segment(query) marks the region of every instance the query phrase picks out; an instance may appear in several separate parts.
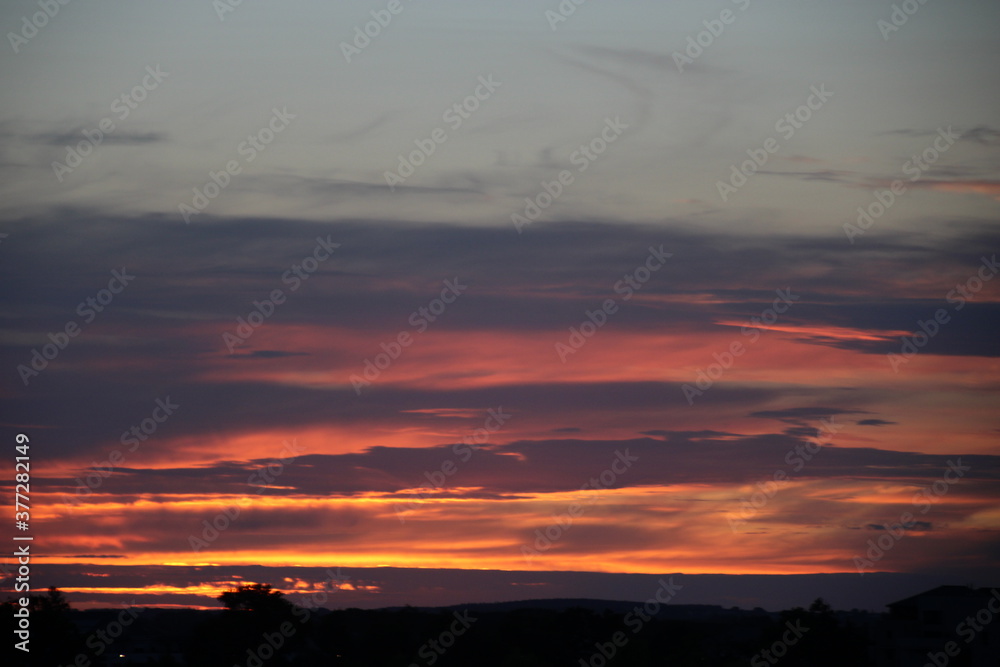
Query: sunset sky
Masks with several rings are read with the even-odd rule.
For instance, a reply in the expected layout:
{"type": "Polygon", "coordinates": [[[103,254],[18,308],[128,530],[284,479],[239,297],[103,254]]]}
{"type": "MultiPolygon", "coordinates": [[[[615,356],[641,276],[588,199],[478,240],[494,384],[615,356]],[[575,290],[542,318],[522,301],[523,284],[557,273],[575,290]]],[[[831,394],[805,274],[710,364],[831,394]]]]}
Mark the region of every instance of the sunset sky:
{"type": "MultiPolygon", "coordinates": [[[[267,581],[295,596],[340,589],[328,605],[379,606],[555,597],[644,599],[659,575],[843,575],[800,594],[875,609],[900,592],[872,573],[905,574],[917,593],[926,583],[1000,585],[1000,264],[1000,100],[997,2],[975,1],[912,3],[789,1],[450,1],[69,3],[47,17],[36,2],[11,1],[0,7],[5,43],[0,50],[0,277],[3,431],[12,471],[16,433],[30,437],[34,586],[58,585],[78,608],[119,604],[218,606],[212,597],[240,581],[267,581]]],[[[678,601],[772,606],[794,600],[773,577],[730,584],[693,576],[678,601]]],[[[2,482],[13,505],[13,471],[2,482]]],[[[15,535],[12,506],[3,531],[15,535]]]]}

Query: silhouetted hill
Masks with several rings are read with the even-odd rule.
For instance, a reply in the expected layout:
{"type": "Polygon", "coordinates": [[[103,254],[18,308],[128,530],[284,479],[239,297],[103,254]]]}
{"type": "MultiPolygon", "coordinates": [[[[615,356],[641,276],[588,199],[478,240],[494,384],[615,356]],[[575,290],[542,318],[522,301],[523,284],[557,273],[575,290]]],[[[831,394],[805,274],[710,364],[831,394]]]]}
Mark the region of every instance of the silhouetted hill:
{"type": "MultiPolygon", "coordinates": [[[[478,603],[440,607],[420,607],[416,609],[430,612],[445,610],[467,609],[487,613],[499,613],[530,609],[557,611],[565,611],[573,609],[581,609],[597,613],[611,612],[617,614],[625,614],[642,605],[643,601],[635,601],[565,598],[567,599],[539,599],[489,603],[478,603]]],[[[655,616],[659,618],[698,619],[763,615],[778,617],[778,612],[767,612],[761,609],[749,610],[734,608],[727,608],[717,605],[702,605],[698,604],[676,605],[672,603],[668,605],[661,605],[655,616]]],[[[401,609],[399,606],[384,609],[388,611],[401,609]]]]}
{"type": "MultiPolygon", "coordinates": [[[[54,664],[102,667],[109,665],[181,665],[215,667],[222,665],[339,665],[343,667],[397,667],[404,665],[526,667],[577,667],[581,664],[598,664],[614,655],[614,667],[665,664],[677,665],[745,666],[752,658],[781,640],[793,622],[807,630],[781,663],[785,666],[866,665],[870,630],[863,624],[842,621],[831,611],[812,613],[802,609],[778,613],[703,605],[660,605],[651,615],[645,615],[643,602],[568,598],[479,604],[434,608],[401,607],[373,610],[306,610],[299,608],[244,610],[105,609],[69,612],[68,617],[78,630],[77,653],[54,664]]],[[[15,655],[9,665],[23,665],[15,655]]]]}

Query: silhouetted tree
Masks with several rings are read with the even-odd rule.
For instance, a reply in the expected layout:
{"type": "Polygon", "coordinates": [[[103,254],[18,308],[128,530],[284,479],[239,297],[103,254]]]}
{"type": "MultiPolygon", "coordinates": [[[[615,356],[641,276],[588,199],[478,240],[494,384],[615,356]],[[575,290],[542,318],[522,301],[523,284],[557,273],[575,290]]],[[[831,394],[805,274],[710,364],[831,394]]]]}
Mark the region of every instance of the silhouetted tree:
{"type": "Polygon", "coordinates": [[[833,617],[833,608],[821,598],[817,598],[809,607],[809,613],[827,617],[833,617]]]}
{"type": "Polygon", "coordinates": [[[864,664],[867,648],[865,634],[852,626],[841,624],[831,606],[821,598],[816,598],[807,610],[800,607],[781,612],[781,624],[792,623],[807,629],[801,640],[789,648],[787,657],[782,658],[782,664],[791,667],[802,665],[812,667],[833,667],[848,664],[864,664]]]}
{"type": "Polygon", "coordinates": [[[229,611],[247,611],[265,615],[271,615],[280,616],[289,614],[293,608],[293,604],[287,600],[282,592],[273,590],[269,584],[254,583],[256,584],[239,585],[236,589],[223,592],[217,597],[229,611]]]}
{"type": "Polygon", "coordinates": [[[266,654],[275,656],[267,659],[270,665],[282,664],[290,649],[303,640],[302,623],[309,613],[297,607],[285,598],[282,592],[273,590],[269,584],[255,583],[240,585],[236,589],[223,592],[217,598],[226,608],[222,613],[198,627],[188,652],[188,660],[191,665],[211,667],[224,664],[246,664],[249,658],[263,646],[267,645],[266,654]],[[283,633],[282,628],[291,628],[293,634],[283,633]],[[280,642],[280,647],[272,651],[276,642],[280,642]]]}
{"type": "Polygon", "coordinates": [[[22,595],[4,602],[2,614],[5,625],[5,645],[1,655],[7,655],[4,665],[55,665],[71,663],[77,654],[84,650],[83,640],[71,617],[71,609],[62,592],[55,587],[50,587],[45,595],[28,595],[30,642],[29,640],[30,655],[14,647],[18,640],[14,632],[19,626],[19,618],[14,615],[21,607],[18,601],[22,595]]]}

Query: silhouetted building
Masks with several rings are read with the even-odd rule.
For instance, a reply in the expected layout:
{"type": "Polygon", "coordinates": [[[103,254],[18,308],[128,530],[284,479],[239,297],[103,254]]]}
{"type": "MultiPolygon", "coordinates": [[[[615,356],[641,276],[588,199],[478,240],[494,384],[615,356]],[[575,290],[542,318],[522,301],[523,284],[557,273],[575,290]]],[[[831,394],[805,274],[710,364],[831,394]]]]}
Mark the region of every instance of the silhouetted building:
{"type": "Polygon", "coordinates": [[[1000,667],[1000,622],[994,623],[1000,616],[1000,590],[957,586],[941,586],[914,596],[889,604],[889,612],[876,635],[876,664],[880,667],[923,667],[928,664],[940,667],[1000,667]]]}

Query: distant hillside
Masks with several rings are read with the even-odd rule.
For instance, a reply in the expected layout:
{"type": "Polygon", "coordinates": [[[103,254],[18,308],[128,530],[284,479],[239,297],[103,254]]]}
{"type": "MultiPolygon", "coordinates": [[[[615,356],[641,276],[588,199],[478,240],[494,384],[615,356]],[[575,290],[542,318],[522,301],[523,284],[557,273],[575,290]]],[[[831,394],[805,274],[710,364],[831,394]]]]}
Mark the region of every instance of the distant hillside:
{"type": "MultiPolygon", "coordinates": [[[[608,611],[617,614],[625,614],[644,603],[640,601],[606,600],[579,598],[562,598],[558,599],[541,599],[459,605],[452,605],[444,607],[420,607],[419,611],[456,610],[466,609],[488,613],[503,613],[527,609],[546,610],[561,612],[572,609],[583,609],[597,613],[608,611]]],[[[721,606],[696,604],[682,605],[668,604],[661,606],[656,616],[660,618],[683,619],[706,619],[745,616],[777,616],[777,614],[761,610],[728,609],[721,606]]],[[[385,610],[398,610],[400,607],[392,607],[385,610]]]]}

